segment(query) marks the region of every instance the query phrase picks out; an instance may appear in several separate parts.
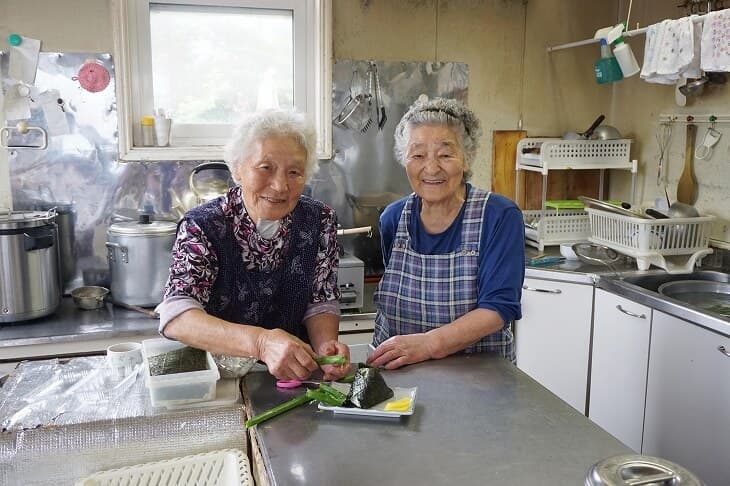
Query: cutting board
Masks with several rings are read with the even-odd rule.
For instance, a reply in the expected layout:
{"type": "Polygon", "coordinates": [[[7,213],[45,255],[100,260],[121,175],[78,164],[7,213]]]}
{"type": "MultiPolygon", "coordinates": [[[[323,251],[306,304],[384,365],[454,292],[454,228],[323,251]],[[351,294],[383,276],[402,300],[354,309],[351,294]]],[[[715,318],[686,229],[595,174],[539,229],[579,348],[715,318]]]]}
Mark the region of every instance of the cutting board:
{"type": "MultiPolygon", "coordinates": [[[[522,130],[494,130],[493,135],[493,149],[492,190],[515,201],[516,176],[515,165],[517,144],[521,139],[526,137],[527,132],[522,130]]],[[[597,198],[600,184],[600,170],[555,170],[549,172],[548,179],[547,200],[577,199],[580,195],[597,198]]],[[[542,174],[521,170],[520,175],[520,197],[517,203],[521,209],[540,209],[542,204],[542,174]]],[[[605,172],[607,181],[604,195],[608,194],[608,171],[605,172]]]]}

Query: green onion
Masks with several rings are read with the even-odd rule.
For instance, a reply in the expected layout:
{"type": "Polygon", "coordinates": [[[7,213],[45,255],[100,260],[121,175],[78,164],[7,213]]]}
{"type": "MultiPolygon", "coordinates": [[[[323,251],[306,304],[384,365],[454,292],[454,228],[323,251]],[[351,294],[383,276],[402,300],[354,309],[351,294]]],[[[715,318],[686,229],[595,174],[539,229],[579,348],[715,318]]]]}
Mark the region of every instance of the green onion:
{"type": "Polygon", "coordinates": [[[260,414],[249,419],[245,423],[245,427],[248,428],[261,423],[265,421],[288,411],[292,409],[310,402],[313,399],[306,395],[308,394],[303,394],[270,409],[260,414]]]}
{"type": "Polygon", "coordinates": [[[343,393],[335,388],[322,382],[319,386],[319,390],[325,393],[333,402],[337,402],[336,405],[340,406],[347,400],[347,395],[343,393]]]}
{"type": "Polygon", "coordinates": [[[347,361],[344,355],[334,355],[332,356],[325,356],[319,357],[315,359],[316,363],[321,366],[324,365],[343,365],[347,363],[347,361]]]}
{"type": "Polygon", "coordinates": [[[323,391],[316,389],[311,389],[306,391],[306,396],[313,400],[315,400],[330,406],[341,406],[343,402],[335,399],[323,391]]]}
{"type": "Polygon", "coordinates": [[[339,383],[352,383],[354,380],[355,376],[355,372],[354,372],[347,375],[339,380],[336,381],[339,383]]]}

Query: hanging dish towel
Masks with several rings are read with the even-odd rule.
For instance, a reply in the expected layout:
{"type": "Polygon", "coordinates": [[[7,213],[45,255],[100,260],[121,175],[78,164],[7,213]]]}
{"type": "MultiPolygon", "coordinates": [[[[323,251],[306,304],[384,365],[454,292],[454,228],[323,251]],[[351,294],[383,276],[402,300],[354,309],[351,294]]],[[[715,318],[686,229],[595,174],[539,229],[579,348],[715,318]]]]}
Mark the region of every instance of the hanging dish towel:
{"type": "Polygon", "coordinates": [[[686,17],[678,20],[665,20],[658,24],[654,24],[647,29],[644,58],[644,63],[641,74],[641,78],[650,83],[667,84],[675,84],[679,78],[699,77],[699,48],[698,44],[701,37],[701,26],[693,22],[692,18],[686,17]]]}
{"type": "Polygon", "coordinates": [[[704,71],[730,71],[730,9],[723,10],[709,13],[705,18],[701,46],[701,66],[704,71]]]}

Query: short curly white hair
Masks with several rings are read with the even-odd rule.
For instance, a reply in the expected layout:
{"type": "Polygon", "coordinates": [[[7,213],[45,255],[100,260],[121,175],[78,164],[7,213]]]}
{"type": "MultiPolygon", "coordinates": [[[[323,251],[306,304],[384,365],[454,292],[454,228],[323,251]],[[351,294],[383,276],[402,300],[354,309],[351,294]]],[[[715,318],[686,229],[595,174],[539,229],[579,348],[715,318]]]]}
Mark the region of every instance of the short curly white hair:
{"type": "Polygon", "coordinates": [[[241,165],[250,154],[254,143],[265,139],[271,136],[283,136],[290,137],[304,149],[307,155],[306,160],[305,176],[307,181],[315,171],[317,166],[316,145],[316,132],[313,125],[304,114],[293,111],[271,109],[251,114],[243,119],[235,128],[231,138],[224,148],[224,159],[235,178],[241,165]]]}
{"type": "Polygon", "coordinates": [[[434,98],[430,100],[416,100],[402,117],[395,129],[395,138],[394,151],[396,159],[405,166],[407,162],[406,157],[408,143],[411,129],[423,125],[431,125],[435,124],[446,125],[452,128],[456,134],[465,156],[466,169],[464,175],[464,180],[469,180],[472,174],[471,167],[476,155],[479,144],[479,139],[482,134],[481,123],[473,112],[462,103],[454,99],[434,98]]]}

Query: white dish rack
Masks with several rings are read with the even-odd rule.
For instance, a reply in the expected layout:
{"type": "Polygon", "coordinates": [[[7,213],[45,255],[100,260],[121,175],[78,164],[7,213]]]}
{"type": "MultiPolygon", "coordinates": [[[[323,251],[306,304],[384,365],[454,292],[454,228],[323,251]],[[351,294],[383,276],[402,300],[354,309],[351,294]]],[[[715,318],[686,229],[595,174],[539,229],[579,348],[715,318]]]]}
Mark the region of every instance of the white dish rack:
{"type": "Polygon", "coordinates": [[[664,269],[669,273],[690,273],[701,258],[713,252],[708,246],[715,216],[705,216],[688,218],[650,219],[635,218],[592,208],[585,209],[590,219],[590,242],[604,245],[636,259],[639,270],[647,270],[651,264],[664,269]]]}
{"type": "Polygon", "coordinates": [[[523,217],[525,224],[525,235],[527,244],[536,247],[539,251],[543,251],[545,246],[586,240],[590,235],[590,220],[584,209],[547,209],[543,210],[523,210],[523,217]]]}
{"type": "Polygon", "coordinates": [[[604,198],[604,169],[613,169],[628,170],[632,173],[632,184],[631,193],[633,202],[635,192],[638,161],[630,159],[631,139],[606,140],[566,140],[555,138],[536,138],[523,138],[518,142],[516,160],[516,200],[520,200],[520,180],[519,171],[523,170],[542,173],[542,210],[524,210],[526,243],[543,251],[545,246],[587,240],[591,233],[589,215],[582,209],[564,209],[556,210],[546,208],[547,190],[547,178],[550,170],[577,170],[600,169],[599,200],[604,198]]]}

